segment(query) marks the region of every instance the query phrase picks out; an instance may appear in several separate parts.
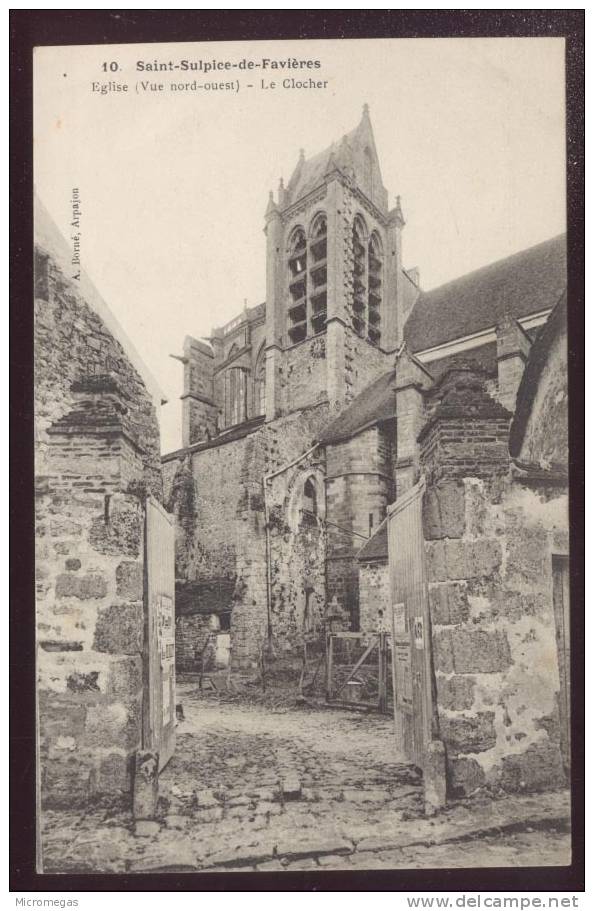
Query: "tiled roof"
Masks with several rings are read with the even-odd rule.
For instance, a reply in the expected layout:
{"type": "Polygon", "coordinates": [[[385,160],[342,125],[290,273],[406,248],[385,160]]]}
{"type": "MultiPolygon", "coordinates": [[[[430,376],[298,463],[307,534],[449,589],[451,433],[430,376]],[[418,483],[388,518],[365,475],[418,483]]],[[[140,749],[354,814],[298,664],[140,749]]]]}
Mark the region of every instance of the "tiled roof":
{"type": "Polygon", "coordinates": [[[188,453],[200,452],[209,449],[211,449],[242,438],[256,431],[265,422],[265,416],[261,415],[223,431],[217,436],[210,440],[196,443],[184,448],[173,451],[162,456],[162,462],[164,463],[181,457],[188,453]]]}
{"type": "Polygon", "coordinates": [[[332,421],[320,435],[318,442],[322,444],[337,443],[350,438],[356,433],[380,421],[395,417],[395,393],[394,389],[395,373],[394,369],[384,374],[367,386],[336,419],[332,421]]]}
{"type": "Polygon", "coordinates": [[[384,519],[377,529],[375,533],[357,554],[357,560],[360,562],[369,562],[377,560],[386,560],[388,557],[388,539],[387,530],[388,520],[384,519]]]}
{"type": "Polygon", "coordinates": [[[421,292],[404,327],[405,338],[412,352],[418,352],[457,338],[463,337],[496,325],[507,310],[515,319],[554,307],[566,286],[566,236],[563,234],[461,277],[428,292],[421,292]]]}

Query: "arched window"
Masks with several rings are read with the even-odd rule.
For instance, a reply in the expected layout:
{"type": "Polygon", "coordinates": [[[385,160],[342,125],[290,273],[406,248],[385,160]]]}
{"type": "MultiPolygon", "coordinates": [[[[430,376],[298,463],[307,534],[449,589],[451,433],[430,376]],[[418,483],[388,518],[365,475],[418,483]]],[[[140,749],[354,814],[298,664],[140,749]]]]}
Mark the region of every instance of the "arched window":
{"type": "Polygon", "coordinates": [[[303,512],[309,514],[313,518],[317,517],[318,512],[317,503],[317,495],[315,485],[312,479],[308,478],[305,482],[303,492],[303,512]]]}
{"type": "Polygon", "coordinates": [[[367,232],[365,223],[361,217],[357,216],[354,221],[352,231],[353,269],[353,303],[352,326],[356,333],[362,337],[366,336],[367,312],[367,232]]]}
{"type": "Polygon", "coordinates": [[[309,588],[305,593],[305,602],[303,616],[303,631],[306,635],[315,632],[315,618],[312,600],[313,593],[309,588]]]}
{"type": "Polygon", "coordinates": [[[310,235],[308,256],[309,270],[308,282],[309,300],[309,334],[316,334],[324,330],[326,324],[327,306],[327,219],[325,213],[319,213],[314,219],[310,228],[310,235]]]}
{"type": "Polygon", "coordinates": [[[292,343],[296,343],[304,339],[307,334],[307,247],[305,231],[302,227],[297,227],[291,235],[288,248],[288,269],[289,297],[288,308],[289,338],[292,343]]]}
{"type": "Polygon", "coordinates": [[[381,338],[381,313],[383,273],[382,275],[383,260],[381,243],[377,233],[373,231],[368,244],[368,318],[367,337],[372,344],[379,345],[381,338]]]}
{"type": "Polygon", "coordinates": [[[291,343],[296,344],[309,336],[322,332],[326,327],[327,304],[327,218],[325,213],[319,212],[312,221],[307,236],[302,226],[296,227],[291,234],[287,252],[288,260],[288,335],[291,343]]]}
{"type": "Polygon", "coordinates": [[[266,376],[265,353],[264,345],[263,344],[256,361],[254,376],[253,401],[254,415],[261,415],[266,413],[266,376]]]}
{"type": "Polygon", "coordinates": [[[244,422],[247,418],[247,370],[243,367],[231,367],[224,373],[224,421],[226,427],[244,422]]]}

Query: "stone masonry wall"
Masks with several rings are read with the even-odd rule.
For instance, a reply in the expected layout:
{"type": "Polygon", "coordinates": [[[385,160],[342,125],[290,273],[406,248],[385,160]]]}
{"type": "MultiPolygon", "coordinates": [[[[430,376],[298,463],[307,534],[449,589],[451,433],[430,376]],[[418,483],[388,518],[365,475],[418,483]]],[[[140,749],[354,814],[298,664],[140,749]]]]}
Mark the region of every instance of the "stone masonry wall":
{"type": "MultiPolygon", "coordinates": [[[[170,491],[169,507],[177,518],[176,577],[179,596],[197,581],[210,580],[220,586],[225,598],[224,608],[231,607],[231,661],[233,669],[251,672],[257,667],[259,653],[267,635],[268,629],[265,514],[263,476],[281,468],[309,449],[327,419],[327,407],[320,405],[265,424],[243,438],[216,445],[164,462],[170,491]],[[172,497],[181,485],[186,492],[183,496],[172,497]],[[186,517],[190,508],[191,520],[186,517]]],[[[274,563],[276,577],[272,616],[274,633],[284,636],[292,627],[293,620],[285,624],[285,618],[303,597],[303,579],[289,572],[293,555],[290,543],[280,539],[275,544],[274,563]]],[[[295,471],[286,471],[275,480],[271,504],[272,508],[291,499],[289,488],[295,477],[295,471]]],[[[309,561],[303,543],[293,541],[301,550],[303,561],[309,561]]],[[[277,515],[279,528],[286,519],[277,515]]],[[[188,635],[194,635],[188,625],[188,635]]]]}
{"type": "Polygon", "coordinates": [[[279,372],[281,412],[286,414],[318,402],[327,401],[326,344],[325,334],[320,334],[284,351],[279,372]]]}
{"type": "MultiPolygon", "coordinates": [[[[377,378],[391,369],[393,365],[393,355],[388,355],[364,339],[360,338],[352,329],[345,329],[345,371],[346,405],[377,378]]],[[[387,306],[387,301],[382,305],[387,306]]]]}
{"type": "Polygon", "coordinates": [[[449,787],[454,794],[465,794],[484,784],[512,791],[554,786],[565,782],[560,751],[558,701],[559,683],[552,596],[552,553],[567,548],[567,502],[565,493],[532,490],[508,479],[493,481],[468,477],[461,481],[448,481],[432,490],[425,509],[429,595],[440,736],[446,745],[449,787]]]}
{"type": "Polygon", "coordinates": [[[37,297],[35,303],[35,410],[37,662],[42,803],[46,806],[84,804],[89,798],[108,801],[130,798],[132,759],[141,742],[142,706],[143,592],[143,497],[148,490],[161,499],[161,485],[158,426],[152,400],[119,343],[80,296],[78,289],[42,251],[37,249],[37,297]]]}
{"type": "Polygon", "coordinates": [[[216,649],[216,634],[212,629],[209,615],[199,614],[185,615],[176,617],[176,628],[175,632],[176,646],[176,668],[183,672],[198,672],[202,661],[204,671],[213,669],[216,649]]]}
{"type": "Polygon", "coordinates": [[[389,571],[387,561],[377,561],[368,563],[361,563],[359,569],[359,599],[360,627],[363,632],[371,632],[377,630],[380,618],[379,611],[382,610],[382,618],[389,628],[390,618],[390,603],[391,605],[389,571]]]}
{"type": "Polygon", "coordinates": [[[322,632],[326,601],[326,548],[324,468],[315,453],[302,462],[273,479],[268,489],[271,576],[271,616],[273,633],[282,650],[300,653],[304,635],[322,632]],[[316,493],[316,515],[307,510],[308,505],[304,496],[304,487],[307,482],[314,486],[316,493]]]}
{"type": "Polygon", "coordinates": [[[394,498],[391,437],[389,430],[376,426],[358,434],[350,440],[327,447],[326,463],[327,481],[327,513],[328,527],[327,596],[329,601],[336,597],[341,607],[348,612],[355,628],[359,621],[359,568],[355,557],[364,542],[383,520],[387,506],[394,498]]]}
{"type": "Polygon", "coordinates": [[[483,785],[513,791],[555,786],[565,781],[560,746],[558,698],[560,689],[553,606],[552,555],[566,552],[568,524],[566,491],[556,488],[537,490],[515,481],[508,451],[509,412],[487,394],[484,374],[462,364],[445,375],[429,396],[430,420],[419,436],[422,467],[427,485],[422,506],[439,736],[445,745],[449,788],[453,795],[466,794],[483,785]]]}

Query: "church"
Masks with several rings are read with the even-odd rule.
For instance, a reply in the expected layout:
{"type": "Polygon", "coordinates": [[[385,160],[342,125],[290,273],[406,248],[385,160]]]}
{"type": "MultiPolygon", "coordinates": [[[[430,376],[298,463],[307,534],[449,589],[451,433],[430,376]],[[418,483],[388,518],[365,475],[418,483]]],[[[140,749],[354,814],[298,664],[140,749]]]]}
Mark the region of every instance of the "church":
{"type": "MultiPolygon", "coordinates": [[[[254,672],[263,643],[272,640],[280,651],[298,651],[305,636],[322,632],[329,613],[344,630],[375,629],[379,611],[390,607],[386,514],[427,472],[436,451],[428,425],[454,397],[463,416],[481,417],[484,436],[475,436],[458,462],[458,475],[488,479],[509,470],[509,437],[519,389],[532,357],[531,351],[553,312],[563,339],[566,280],[566,238],[560,235],[425,293],[418,269],[405,267],[401,248],[405,222],[399,196],[391,206],[382,176],[367,104],[357,127],[311,159],[300,154],[291,179],[269,198],[265,214],[266,254],[266,302],[244,310],[204,341],[187,336],[183,348],[183,446],[162,457],[166,504],[176,518],[176,663],[179,671],[194,669],[214,631],[231,651],[217,656],[239,674],[254,672]]],[[[566,469],[566,393],[557,415],[555,451],[530,462],[553,484],[566,469]]],[[[444,447],[445,462],[454,447],[444,447]]]]}

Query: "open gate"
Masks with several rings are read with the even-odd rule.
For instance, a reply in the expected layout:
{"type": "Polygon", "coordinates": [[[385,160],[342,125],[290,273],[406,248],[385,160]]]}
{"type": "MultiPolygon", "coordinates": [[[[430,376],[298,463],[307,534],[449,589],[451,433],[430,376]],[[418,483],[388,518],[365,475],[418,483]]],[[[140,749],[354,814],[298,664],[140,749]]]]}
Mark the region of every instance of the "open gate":
{"type": "Polygon", "coordinates": [[[425,560],[425,547],[422,524],[422,506],[425,484],[423,479],[388,508],[388,543],[392,614],[394,713],[397,746],[418,767],[423,768],[427,749],[432,739],[432,718],[433,710],[430,625],[425,560]]]}
{"type": "Polygon", "coordinates": [[[327,636],[326,649],[326,698],[328,702],[352,707],[357,706],[384,712],[388,711],[392,698],[391,676],[389,670],[391,663],[391,644],[389,635],[384,632],[371,633],[351,632],[329,632],[327,636]]]}
{"type": "Polygon", "coordinates": [[[158,752],[160,771],[172,756],[175,744],[175,599],[174,536],[173,520],[157,501],[148,496],[146,503],[145,522],[145,616],[144,659],[143,748],[158,752]]]}

